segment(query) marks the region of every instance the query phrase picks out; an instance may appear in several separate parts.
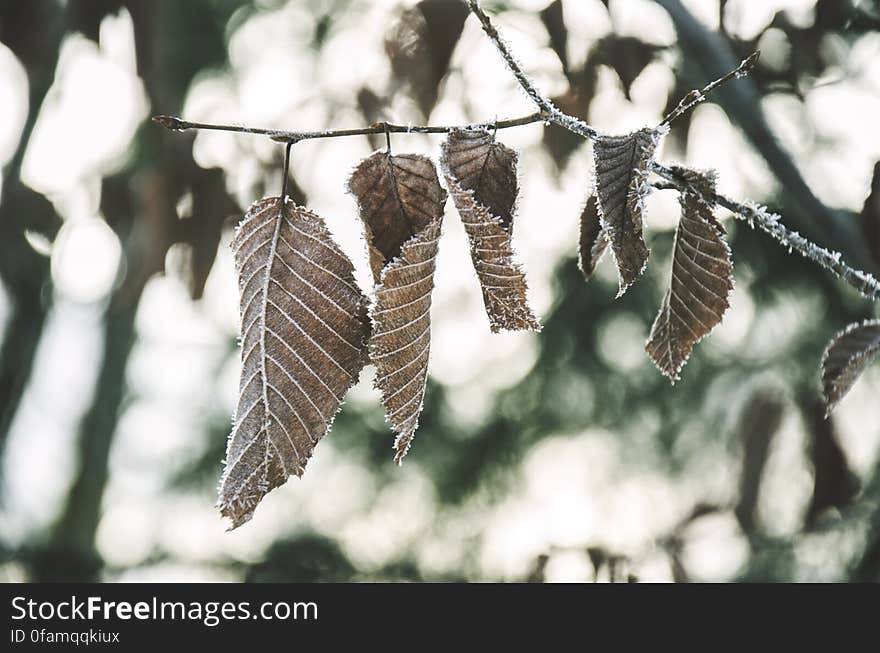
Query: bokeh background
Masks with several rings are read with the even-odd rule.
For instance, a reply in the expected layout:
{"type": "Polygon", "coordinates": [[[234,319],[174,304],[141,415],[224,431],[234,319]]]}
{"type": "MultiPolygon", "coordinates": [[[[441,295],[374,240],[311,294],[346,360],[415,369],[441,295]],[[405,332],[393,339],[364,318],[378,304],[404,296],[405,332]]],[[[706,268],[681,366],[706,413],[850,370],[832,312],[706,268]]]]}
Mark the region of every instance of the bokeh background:
{"type": "MultiPolygon", "coordinates": [[[[473,18],[456,0],[151,0],[3,0],[0,4],[0,158],[0,579],[141,581],[278,580],[783,581],[880,580],[880,367],[869,369],[830,421],[823,419],[816,369],[826,340],[851,321],[877,315],[876,308],[831,276],[722,213],[734,253],[736,285],[727,319],[696,351],[674,389],[654,368],[642,348],[666,286],[677,200],[668,190],[648,199],[649,271],[620,301],[610,259],[587,284],[576,267],[577,220],[592,182],[589,144],[541,123],[499,133],[502,141],[520,150],[521,196],[514,240],[545,328],[541,334],[490,334],[462,228],[449,202],[434,293],[431,376],[419,434],[402,469],[393,465],[390,435],[368,367],[302,478],[266,497],[250,523],[230,533],[213,505],[238,382],[236,286],[228,243],[234,225],[250,202],[279,190],[282,147],[264,138],[221,133],[171,134],[148,122],[152,114],[289,129],[359,126],[378,121],[447,124],[519,116],[533,110],[473,18]]],[[[719,170],[721,191],[781,210],[786,222],[874,273],[880,264],[880,207],[865,203],[880,150],[880,6],[859,0],[513,0],[485,4],[539,86],[566,109],[608,133],[655,123],[681,96],[733,67],[756,46],[764,53],[751,79],[734,82],[674,125],[660,158],[719,170]]],[[[354,200],[343,191],[349,171],[382,142],[357,137],[300,143],[293,149],[292,176],[296,198],[323,216],[369,289],[368,267],[354,200]]],[[[394,150],[436,153],[440,137],[394,135],[394,150]]]]}

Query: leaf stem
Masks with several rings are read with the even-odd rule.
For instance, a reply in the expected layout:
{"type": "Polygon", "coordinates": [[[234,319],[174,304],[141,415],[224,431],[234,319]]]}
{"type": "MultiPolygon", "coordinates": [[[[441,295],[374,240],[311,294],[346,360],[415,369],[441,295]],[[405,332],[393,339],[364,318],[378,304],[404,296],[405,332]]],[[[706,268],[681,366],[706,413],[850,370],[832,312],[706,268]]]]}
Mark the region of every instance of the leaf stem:
{"type": "Polygon", "coordinates": [[[295,143],[294,140],[286,143],[283,170],[281,195],[282,204],[286,203],[288,194],[289,172],[290,160],[292,147],[295,143]]]}

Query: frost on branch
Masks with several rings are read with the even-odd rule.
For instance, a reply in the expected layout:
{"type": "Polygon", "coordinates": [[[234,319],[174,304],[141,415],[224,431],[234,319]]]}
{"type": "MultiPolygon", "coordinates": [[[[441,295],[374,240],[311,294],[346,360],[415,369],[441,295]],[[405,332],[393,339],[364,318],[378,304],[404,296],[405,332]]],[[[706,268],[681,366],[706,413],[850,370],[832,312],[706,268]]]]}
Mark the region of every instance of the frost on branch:
{"type": "Polygon", "coordinates": [[[649,192],[648,173],[653,156],[665,129],[645,128],[624,136],[599,136],[593,144],[596,175],[596,192],[601,226],[610,242],[619,273],[619,297],[645,270],[649,253],[643,234],[644,199],[649,192]]]}
{"type": "Polygon", "coordinates": [[[579,244],[579,266],[586,280],[590,279],[597,265],[606,252],[609,243],[600,223],[596,196],[592,194],[588,199],[580,217],[579,244]]]}
{"type": "Polygon", "coordinates": [[[387,418],[397,435],[395,442],[395,460],[399,463],[408,451],[417,427],[425,392],[430,346],[430,312],[434,273],[446,193],[440,185],[435,167],[429,158],[418,155],[393,155],[385,152],[377,152],[360,163],[349,180],[349,190],[356,197],[368,240],[372,272],[376,283],[375,300],[370,313],[374,325],[369,347],[370,359],[377,367],[376,386],[381,392],[387,418]]]}
{"type": "Polygon", "coordinates": [[[484,303],[492,331],[509,330],[540,330],[540,326],[527,302],[527,287],[524,274],[519,264],[515,262],[512,247],[513,220],[518,190],[516,167],[517,153],[498,142],[487,130],[456,130],[451,132],[442,147],[441,163],[445,177],[468,237],[472,260],[481,285],[484,303]]]}
{"type": "Polygon", "coordinates": [[[831,413],[842,399],[847,394],[866,367],[880,353],[880,320],[869,320],[862,323],[851,324],[833,338],[825,350],[821,366],[823,391],[827,414],[831,413]]]}
{"type": "Polygon", "coordinates": [[[219,506],[236,528],[249,520],[262,497],[285,482],[291,474],[301,476],[317,442],[327,433],[348,389],[355,384],[367,358],[366,342],[369,332],[365,298],[355,283],[352,263],[333,241],[320,217],[278,197],[262,199],[250,207],[232,242],[239,284],[242,364],[238,406],[227,448],[226,463],[219,490],[219,506]]]}
{"type": "Polygon", "coordinates": [[[729,305],[728,296],[733,287],[732,267],[730,250],[724,238],[724,230],[714,215],[714,207],[702,198],[714,196],[715,186],[714,173],[706,174],[679,168],[680,173],[703,197],[688,189],[680,195],[681,214],[675,237],[670,285],[653,326],[645,350],[661,371],[674,384],[696,343],[704,337],[720,322],[729,305]]]}

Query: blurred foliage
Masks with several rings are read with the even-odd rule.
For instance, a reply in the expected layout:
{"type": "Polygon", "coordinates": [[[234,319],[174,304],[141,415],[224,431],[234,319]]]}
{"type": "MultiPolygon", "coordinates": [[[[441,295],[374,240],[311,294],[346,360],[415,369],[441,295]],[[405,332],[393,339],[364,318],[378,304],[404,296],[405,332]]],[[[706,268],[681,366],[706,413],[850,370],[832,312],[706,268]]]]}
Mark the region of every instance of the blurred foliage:
{"type": "MultiPolygon", "coordinates": [[[[616,433],[625,456],[664,475],[681,477],[705,447],[723,448],[740,474],[739,496],[729,506],[697,502],[673,530],[653,544],[665,555],[676,581],[691,578],[682,554],[691,525],[719,513],[734,514],[748,542],[749,556],[738,577],[744,580],[790,580],[799,578],[797,545],[816,534],[857,530],[861,544],[845,565],[848,579],[880,581],[880,469],[875,467],[863,484],[849,467],[832,420],[823,420],[816,402],[816,366],[829,335],[845,324],[871,316],[871,307],[815,265],[784,252],[769,238],[729,221],[737,282],[755,302],[755,316],[739,353],[699,346],[674,389],[646,360],[637,367],[625,366],[603,348],[606,334],[621,318],[646,335],[661,300],[671,252],[671,233],[653,237],[651,272],[616,301],[616,282],[599,274],[586,285],[573,257],[560,261],[554,275],[554,305],[545,315],[534,366],[522,380],[498,393],[481,423],[463,430],[446,387],[430,382],[415,453],[407,462],[429,475],[441,510],[452,510],[477,496],[500,497],[517,485],[519,464],[534,445],[550,435],[602,428],[616,433]],[[798,414],[806,432],[805,451],[812,468],[813,493],[797,534],[772,536],[756,511],[772,440],[785,414],[798,414]],[[785,316],[785,334],[765,326],[785,316]],[[786,380],[783,393],[768,377],[786,380]]],[[[131,163],[118,175],[104,180],[102,202],[108,221],[124,241],[129,273],[107,309],[105,359],[95,399],[81,430],[79,475],[49,543],[34,542],[4,556],[23,563],[35,579],[90,578],[102,573],[94,542],[113,434],[126,399],[125,369],[134,338],[133,319],[146,280],[163,271],[168,247],[180,242],[190,249],[192,296],[200,297],[229,215],[237,211],[218,170],[203,170],[191,159],[191,138],[162,134],[145,124],[132,144],[131,163]],[[191,195],[192,217],[177,215],[181,198],[191,195]]],[[[0,3],[0,37],[25,64],[32,83],[31,119],[35,118],[52,78],[61,33],[77,30],[94,39],[103,16],[126,7],[135,24],[139,68],[155,111],[178,112],[192,83],[205,72],[226,66],[228,33],[259,8],[247,0],[193,0],[181,3],[125,0],[70,1],[63,12],[51,2],[0,3]],[[23,33],[55,39],[41,49],[23,33]],[[65,24],[52,32],[43,26],[65,24]]],[[[14,168],[11,182],[6,175],[0,207],[0,276],[16,303],[0,352],[0,387],[3,415],[0,434],[4,437],[29,373],[48,303],[41,299],[49,282],[46,260],[35,256],[22,237],[25,227],[54,235],[57,219],[44,197],[23,191],[14,168]]],[[[463,3],[423,0],[390,22],[385,46],[393,74],[388,88],[354,87],[350,96],[369,124],[385,118],[392,93],[409,92],[425,117],[434,108],[465,20],[463,3]]],[[[408,552],[392,565],[363,572],[335,539],[305,531],[273,543],[257,563],[228,562],[228,568],[248,581],[438,580],[477,579],[468,567],[449,577],[427,576],[408,552]]],[[[843,63],[818,46],[830,34],[847,44],[878,25],[880,13],[873,3],[819,0],[813,25],[793,26],[782,12],[766,28],[781,31],[792,49],[783,69],[760,66],[754,75],[762,92],[785,92],[795,95],[843,63]]],[[[540,13],[549,45],[558,58],[569,87],[554,100],[565,110],[588,121],[598,73],[603,67],[615,73],[626,96],[637,75],[669,49],[612,33],[591,44],[584,61],[570,61],[564,1],[554,0],[540,13]]],[[[390,460],[390,439],[379,408],[349,404],[338,416],[331,435],[335,447],[385,484],[399,472],[390,460]]],[[[187,460],[175,461],[171,493],[192,494],[211,503],[229,426],[229,415],[216,413],[203,420],[204,447],[187,460]]],[[[638,560],[585,541],[580,549],[598,579],[637,580],[638,560]]],[[[542,144],[561,171],[582,139],[546,126],[542,144]]],[[[308,4],[316,15],[313,47],[322,48],[333,29],[335,12],[320,2],[308,4]]],[[[560,551],[547,550],[522,571],[521,580],[543,581],[546,567],[560,551]]],[[[797,206],[784,183],[777,198],[761,198],[787,215],[797,206]]],[[[730,48],[744,57],[765,37],[742,42],[721,31],[730,48]]],[[[678,73],[668,108],[694,86],[690,78],[678,73]]],[[[689,117],[675,123],[671,137],[686,142],[689,117]]],[[[871,207],[869,235],[877,233],[876,202],[871,207]]],[[[489,11],[514,11],[505,3],[485,3],[489,11]]],[[[694,55],[685,48],[680,56],[684,62],[694,55]]],[[[233,342],[225,355],[238,356],[233,342]]]]}

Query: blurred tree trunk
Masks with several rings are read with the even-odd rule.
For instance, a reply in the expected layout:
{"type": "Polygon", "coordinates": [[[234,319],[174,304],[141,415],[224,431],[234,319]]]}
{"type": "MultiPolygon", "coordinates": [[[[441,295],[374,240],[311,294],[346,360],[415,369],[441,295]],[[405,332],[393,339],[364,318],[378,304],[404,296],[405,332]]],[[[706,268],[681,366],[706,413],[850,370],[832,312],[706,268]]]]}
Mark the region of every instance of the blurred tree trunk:
{"type": "Polygon", "coordinates": [[[49,281],[49,261],[30,246],[25,237],[25,229],[40,232],[51,240],[57,231],[60,221],[51,203],[43,196],[23,184],[20,179],[21,165],[43,101],[53,82],[64,28],[65,17],[52,0],[35,0],[26,2],[0,1],[0,41],[9,47],[26,69],[28,81],[28,113],[16,151],[5,170],[0,205],[0,277],[11,301],[11,317],[0,347],[0,457],[12,421],[30,376],[50,301],[46,286],[49,281]],[[32,25],[40,25],[41,29],[33,30],[32,25]]]}
{"type": "Polygon", "coordinates": [[[47,581],[72,580],[94,580],[101,567],[100,557],[95,553],[94,540],[99,521],[101,500],[108,475],[109,454],[125,389],[125,371],[134,336],[135,303],[109,309],[105,319],[104,361],[101,368],[95,401],[81,423],[79,443],[79,463],[75,478],[60,516],[53,527],[47,548],[35,558],[32,569],[34,580],[47,581]]]}
{"type": "MultiPolygon", "coordinates": [[[[156,200],[137,192],[141,177],[158,163],[161,136],[150,124],[142,125],[136,138],[138,152],[129,168],[116,176],[105,178],[102,183],[101,208],[108,222],[123,242],[127,271],[126,277],[113,295],[104,318],[105,335],[102,359],[93,402],[80,424],[77,446],[77,459],[72,484],[63,507],[51,531],[45,548],[34,557],[31,570],[35,580],[95,580],[103,564],[95,548],[95,537],[100,518],[102,497],[108,479],[110,454],[126,387],[125,372],[135,337],[134,321],[139,300],[148,277],[137,274],[138,265],[155,236],[136,224],[143,216],[140,205],[156,200]]],[[[161,31],[156,29],[157,3],[142,3],[131,12],[135,27],[138,66],[141,76],[157,70],[152,60],[154,40],[161,31]]],[[[71,0],[70,9],[78,27],[85,35],[96,36],[103,12],[119,8],[115,3],[100,3],[100,7],[85,0],[71,0]]],[[[152,85],[144,79],[149,94],[152,85]]],[[[156,100],[150,95],[151,108],[156,100]]]]}
{"type": "MultiPolygon", "coordinates": [[[[197,256],[198,276],[193,285],[193,295],[198,297],[213,260],[226,212],[238,211],[226,192],[223,174],[198,168],[192,157],[192,138],[180,137],[147,122],[139,130],[132,145],[137,154],[127,169],[102,181],[101,211],[124,245],[126,276],[113,295],[105,317],[104,351],[93,403],[81,422],[77,443],[78,459],[71,488],[45,548],[33,558],[31,572],[37,580],[95,580],[103,564],[94,546],[101,513],[101,503],[109,475],[109,462],[114,436],[126,394],[126,368],[135,339],[135,315],[144,288],[152,276],[163,271],[166,252],[172,243],[187,239],[197,256]],[[177,212],[177,199],[190,187],[194,196],[193,216],[186,221],[192,232],[184,233],[177,212]]],[[[192,0],[188,2],[121,0],[70,0],[69,9],[79,30],[94,37],[104,13],[126,7],[133,19],[138,71],[149,99],[151,112],[179,112],[193,76],[207,66],[223,64],[227,55],[221,32],[233,10],[242,4],[242,0],[227,0],[218,11],[215,0],[192,0]],[[194,32],[217,34],[219,25],[219,37],[214,39],[212,48],[191,48],[194,32]]]]}

